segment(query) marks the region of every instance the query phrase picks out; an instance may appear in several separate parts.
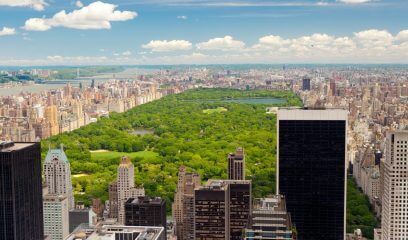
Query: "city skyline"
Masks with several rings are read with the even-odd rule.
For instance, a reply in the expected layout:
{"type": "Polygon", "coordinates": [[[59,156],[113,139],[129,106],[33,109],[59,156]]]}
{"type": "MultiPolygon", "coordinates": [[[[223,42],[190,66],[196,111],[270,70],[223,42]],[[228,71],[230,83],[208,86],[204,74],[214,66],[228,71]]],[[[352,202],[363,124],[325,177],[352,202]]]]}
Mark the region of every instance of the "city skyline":
{"type": "Polygon", "coordinates": [[[202,0],[197,1],[181,0],[130,1],[121,0],[101,1],[71,1],[67,2],[39,0],[16,1],[0,0],[0,49],[3,55],[0,59],[0,65],[51,65],[166,64],[251,63],[408,63],[408,29],[404,23],[407,19],[405,12],[408,8],[408,3],[401,0],[300,0],[294,1],[262,0],[248,1],[242,0],[226,1],[202,0]]]}

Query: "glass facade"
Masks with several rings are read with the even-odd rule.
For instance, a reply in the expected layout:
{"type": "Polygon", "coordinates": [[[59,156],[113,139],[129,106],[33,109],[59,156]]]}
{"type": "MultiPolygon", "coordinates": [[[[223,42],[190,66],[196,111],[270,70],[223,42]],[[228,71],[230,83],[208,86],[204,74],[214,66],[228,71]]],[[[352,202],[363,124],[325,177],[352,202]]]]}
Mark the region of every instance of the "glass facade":
{"type": "Polygon", "coordinates": [[[291,213],[293,223],[297,230],[299,240],[344,240],[345,172],[345,154],[346,120],[279,120],[279,194],[286,195],[287,211],[291,213]]]}
{"type": "Polygon", "coordinates": [[[36,240],[43,239],[43,216],[42,195],[41,172],[41,164],[40,147],[39,143],[17,143],[9,147],[0,150],[0,239],[5,240],[36,240]]]}

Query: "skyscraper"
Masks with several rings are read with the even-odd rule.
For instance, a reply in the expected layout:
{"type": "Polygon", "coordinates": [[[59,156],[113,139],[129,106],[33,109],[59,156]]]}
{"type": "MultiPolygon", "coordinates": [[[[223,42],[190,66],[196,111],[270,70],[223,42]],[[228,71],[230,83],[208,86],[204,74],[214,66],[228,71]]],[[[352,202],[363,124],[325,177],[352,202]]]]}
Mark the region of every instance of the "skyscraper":
{"type": "Polygon", "coordinates": [[[44,231],[45,235],[50,236],[52,240],[64,240],[69,234],[69,204],[68,199],[66,195],[62,195],[46,194],[43,198],[44,220],[44,231]]]}
{"type": "Polygon", "coordinates": [[[195,239],[216,239],[235,240],[242,239],[243,230],[247,224],[251,210],[251,181],[239,180],[209,180],[206,185],[195,189],[195,217],[194,221],[195,229],[195,239]]]}
{"type": "Polygon", "coordinates": [[[395,131],[387,133],[386,143],[385,158],[383,166],[383,176],[384,186],[382,198],[382,240],[397,240],[408,239],[408,211],[408,190],[407,186],[408,172],[408,130],[402,131],[395,131]]]}
{"type": "Polygon", "coordinates": [[[310,78],[305,77],[304,79],[303,77],[302,84],[302,90],[305,91],[310,91],[311,89],[310,78]]]}
{"type": "Polygon", "coordinates": [[[252,186],[251,181],[239,180],[225,180],[224,182],[229,185],[229,190],[228,194],[229,198],[228,204],[229,210],[229,224],[230,240],[242,240],[243,230],[248,222],[251,211],[252,205],[252,199],[251,195],[252,191],[252,186]]]}
{"type": "Polygon", "coordinates": [[[344,240],[345,234],[346,181],[346,145],[347,111],[338,109],[317,110],[319,109],[279,109],[278,114],[278,151],[277,192],[286,196],[287,209],[292,215],[292,220],[298,230],[298,240],[344,240]]]}
{"type": "Polygon", "coordinates": [[[58,114],[58,110],[56,105],[51,104],[45,108],[45,118],[49,121],[50,125],[50,133],[51,135],[55,135],[59,133],[59,123],[58,114]]]}
{"type": "Polygon", "coordinates": [[[228,154],[228,178],[231,180],[245,180],[245,156],[244,151],[242,147],[238,147],[235,153],[232,153],[228,154]]]}
{"type": "Polygon", "coordinates": [[[134,167],[132,163],[128,157],[124,156],[121,160],[121,162],[118,168],[117,186],[118,196],[118,221],[123,224],[125,221],[125,205],[126,201],[130,198],[136,198],[140,196],[144,196],[144,189],[135,188],[134,179],[134,167]]]}
{"type": "Polygon", "coordinates": [[[126,201],[125,206],[125,225],[130,226],[151,226],[164,227],[166,230],[166,203],[164,199],[159,198],[141,197],[136,198],[130,198],[126,201]]]}
{"type": "Polygon", "coordinates": [[[61,149],[50,149],[47,154],[44,163],[44,173],[45,183],[48,189],[48,193],[52,195],[66,195],[68,203],[68,208],[72,210],[75,206],[74,203],[73,188],[72,190],[71,175],[70,164],[61,144],[61,149]]]}
{"type": "Polygon", "coordinates": [[[331,96],[335,96],[336,94],[336,84],[335,79],[331,79],[330,82],[330,92],[331,96]]]}
{"type": "Polygon", "coordinates": [[[193,239],[200,240],[210,239],[217,240],[217,239],[224,240],[229,240],[229,219],[228,196],[228,185],[226,185],[221,181],[212,181],[203,186],[195,190],[195,217],[194,221],[195,227],[195,238],[193,239]]]}
{"type": "Polygon", "coordinates": [[[174,219],[175,225],[175,232],[178,239],[183,240],[188,240],[194,238],[194,189],[200,185],[200,176],[195,173],[187,173],[185,167],[181,166],[179,169],[177,189],[174,197],[174,201],[172,205],[172,215],[174,219]]]}
{"type": "Polygon", "coordinates": [[[117,180],[116,180],[109,184],[109,207],[110,205],[109,212],[109,218],[118,218],[118,193],[117,184],[117,180]]]}
{"type": "Polygon", "coordinates": [[[38,240],[44,238],[43,221],[42,191],[41,174],[41,164],[40,143],[22,143],[2,142],[0,145],[0,174],[1,178],[0,185],[0,239],[5,240],[38,240]]]}

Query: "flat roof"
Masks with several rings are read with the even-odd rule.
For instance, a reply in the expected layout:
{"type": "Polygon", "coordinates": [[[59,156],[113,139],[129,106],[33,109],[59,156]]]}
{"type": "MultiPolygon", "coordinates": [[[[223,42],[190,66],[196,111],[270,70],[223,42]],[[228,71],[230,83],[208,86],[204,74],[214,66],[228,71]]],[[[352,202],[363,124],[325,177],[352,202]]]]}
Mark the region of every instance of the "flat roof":
{"type": "Polygon", "coordinates": [[[324,109],[310,109],[304,108],[306,109],[298,108],[283,108],[278,110],[278,120],[347,120],[348,112],[347,110],[336,108],[330,109],[332,108],[324,109]]]}
{"type": "Polygon", "coordinates": [[[26,142],[0,142],[0,152],[10,152],[20,150],[33,145],[37,143],[28,142],[24,143],[26,142]],[[3,145],[4,147],[4,148],[2,147],[3,145]]]}
{"type": "Polygon", "coordinates": [[[134,198],[129,198],[126,203],[137,204],[143,204],[156,205],[160,205],[164,203],[165,202],[164,199],[163,199],[159,197],[151,197],[146,196],[142,197],[134,198]]]}
{"type": "Polygon", "coordinates": [[[113,240],[117,239],[115,234],[126,233],[132,233],[137,234],[136,240],[157,240],[161,237],[164,232],[164,227],[140,226],[134,226],[112,225],[104,225],[99,228],[95,229],[78,230],[78,232],[71,233],[71,235],[65,239],[70,240],[80,239],[93,240],[113,240]],[[77,238],[77,236],[81,235],[86,238],[77,238]]]}

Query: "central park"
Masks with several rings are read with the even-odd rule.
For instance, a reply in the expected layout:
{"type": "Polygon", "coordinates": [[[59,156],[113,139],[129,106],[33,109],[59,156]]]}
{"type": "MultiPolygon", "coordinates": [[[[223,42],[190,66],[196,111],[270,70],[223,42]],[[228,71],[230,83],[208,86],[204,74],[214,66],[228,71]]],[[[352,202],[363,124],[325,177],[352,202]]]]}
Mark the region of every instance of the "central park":
{"type": "MultiPolygon", "coordinates": [[[[129,156],[135,167],[135,177],[136,185],[145,187],[146,195],[163,197],[166,201],[169,213],[177,183],[178,168],[183,164],[188,170],[199,173],[202,180],[227,178],[227,154],[234,151],[237,147],[244,147],[246,156],[246,178],[252,181],[254,198],[264,197],[275,193],[276,145],[276,113],[267,112],[267,107],[302,106],[301,100],[292,92],[257,90],[244,91],[229,89],[194,89],[175,95],[170,95],[158,100],[138,106],[124,113],[112,113],[106,118],[101,118],[96,122],[71,132],[58,135],[42,141],[43,159],[50,146],[55,147],[63,144],[71,165],[72,179],[76,201],[82,201],[88,205],[93,198],[99,198],[103,201],[108,200],[108,185],[115,179],[121,155],[129,156]]],[[[347,232],[358,228],[362,229],[365,236],[371,237],[373,229],[378,223],[371,211],[370,205],[367,199],[357,188],[353,180],[349,178],[347,200],[347,232]]]]}

